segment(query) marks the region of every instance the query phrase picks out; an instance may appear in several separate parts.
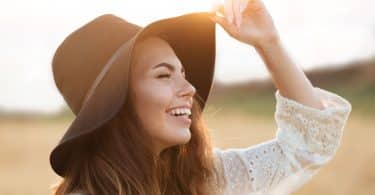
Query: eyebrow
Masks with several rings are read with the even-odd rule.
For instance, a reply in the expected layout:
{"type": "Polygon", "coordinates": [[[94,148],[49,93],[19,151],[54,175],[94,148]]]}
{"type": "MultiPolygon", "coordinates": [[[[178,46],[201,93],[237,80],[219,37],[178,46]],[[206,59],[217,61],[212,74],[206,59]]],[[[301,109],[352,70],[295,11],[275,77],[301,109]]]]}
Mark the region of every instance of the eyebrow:
{"type": "MultiPolygon", "coordinates": [[[[175,69],[176,68],[172,65],[168,63],[164,62],[159,64],[158,64],[153,67],[152,69],[155,69],[161,67],[165,67],[169,69],[170,71],[174,71],[175,69]]],[[[181,72],[185,72],[185,70],[183,66],[182,65],[181,72]]]]}

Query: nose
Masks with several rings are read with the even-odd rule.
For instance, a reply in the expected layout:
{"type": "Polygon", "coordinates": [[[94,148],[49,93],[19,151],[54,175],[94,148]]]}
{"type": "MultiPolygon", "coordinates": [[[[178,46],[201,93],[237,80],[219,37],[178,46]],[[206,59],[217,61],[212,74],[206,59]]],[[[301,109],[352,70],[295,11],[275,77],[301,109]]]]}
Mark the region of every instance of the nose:
{"type": "Polygon", "coordinates": [[[189,96],[193,97],[194,96],[196,92],[196,88],[186,79],[184,78],[182,82],[182,86],[180,91],[179,92],[179,96],[189,96]]]}

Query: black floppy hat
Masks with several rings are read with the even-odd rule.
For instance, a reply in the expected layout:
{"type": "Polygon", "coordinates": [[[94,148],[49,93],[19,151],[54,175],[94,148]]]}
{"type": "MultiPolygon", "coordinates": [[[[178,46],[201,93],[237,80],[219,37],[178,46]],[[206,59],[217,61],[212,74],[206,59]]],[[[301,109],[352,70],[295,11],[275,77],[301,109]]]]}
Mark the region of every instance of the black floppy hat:
{"type": "Polygon", "coordinates": [[[57,49],[53,57],[52,64],[53,75],[57,88],[76,117],[57,145],[50,154],[50,163],[53,169],[58,175],[63,176],[69,159],[80,139],[98,129],[117,114],[124,103],[128,88],[128,75],[134,46],[139,40],[148,36],[162,36],[169,43],[184,66],[187,80],[198,90],[196,94],[201,100],[200,104],[203,110],[212,87],[214,75],[216,46],[215,33],[215,23],[209,18],[210,12],[195,12],[174,17],[162,19],[151,23],[144,27],[138,26],[112,14],[105,14],[94,19],[73,32],[65,39],[57,49]]]}

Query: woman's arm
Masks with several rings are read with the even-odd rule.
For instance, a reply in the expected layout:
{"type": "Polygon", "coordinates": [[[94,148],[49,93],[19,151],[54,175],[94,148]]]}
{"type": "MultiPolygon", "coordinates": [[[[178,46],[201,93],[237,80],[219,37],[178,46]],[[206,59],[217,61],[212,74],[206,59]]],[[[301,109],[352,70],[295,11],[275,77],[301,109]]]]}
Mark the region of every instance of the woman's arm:
{"type": "Polygon", "coordinates": [[[220,24],[229,35],[241,42],[253,46],[262,58],[269,71],[276,86],[279,90],[281,95],[299,102],[305,105],[319,109],[323,109],[323,104],[314,93],[312,85],[300,67],[295,64],[288,55],[282,44],[282,42],[270,14],[261,0],[225,0],[223,4],[214,7],[211,19],[220,24]],[[224,17],[217,15],[216,12],[221,13],[224,17]]]}
{"type": "Polygon", "coordinates": [[[215,188],[226,194],[247,194],[258,192],[262,194],[273,192],[284,195],[297,189],[311,178],[319,169],[323,165],[331,160],[340,144],[345,125],[352,108],[350,103],[342,97],[332,92],[317,87],[313,87],[301,69],[292,62],[282,45],[271,18],[261,0],[224,0],[226,5],[219,5],[216,9],[226,17],[216,16],[216,10],[211,19],[220,24],[231,36],[244,43],[254,46],[264,61],[278,90],[274,93],[276,100],[276,110],[274,115],[277,128],[276,135],[274,139],[252,146],[244,148],[215,149],[216,166],[220,176],[225,184],[214,184],[215,188]],[[216,186],[225,186],[222,189],[216,186]]]}
{"type": "Polygon", "coordinates": [[[314,92],[313,87],[311,83],[306,76],[301,68],[296,65],[288,55],[282,44],[282,40],[278,39],[271,40],[273,41],[264,42],[260,45],[255,47],[256,51],[259,53],[263,60],[272,77],[272,79],[276,87],[278,88],[281,95],[299,102],[307,106],[313,107],[319,109],[325,108],[320,100],[314,92]]]}

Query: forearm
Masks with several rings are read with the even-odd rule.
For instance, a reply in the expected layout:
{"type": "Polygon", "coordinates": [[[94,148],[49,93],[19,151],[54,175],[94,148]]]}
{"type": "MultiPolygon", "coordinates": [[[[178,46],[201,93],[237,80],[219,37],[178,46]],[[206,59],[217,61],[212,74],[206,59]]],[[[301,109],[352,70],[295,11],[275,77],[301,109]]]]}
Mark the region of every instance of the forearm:
{"type": "Polygon", "coordinates": [[[259,53],[271,75],[273,81],[280,94],[288,98],[293,99],[305,105],[319,109],[323,109],[323,105],[319,99],[314,93],[313,87],[311,83],[304,73],[302,69],[296,65],[288,55],[286,50],[283,47],[281,40],[277,38],[277,40],[260,45],[262,46],[255,47],[256,51],[259,53]]]}

